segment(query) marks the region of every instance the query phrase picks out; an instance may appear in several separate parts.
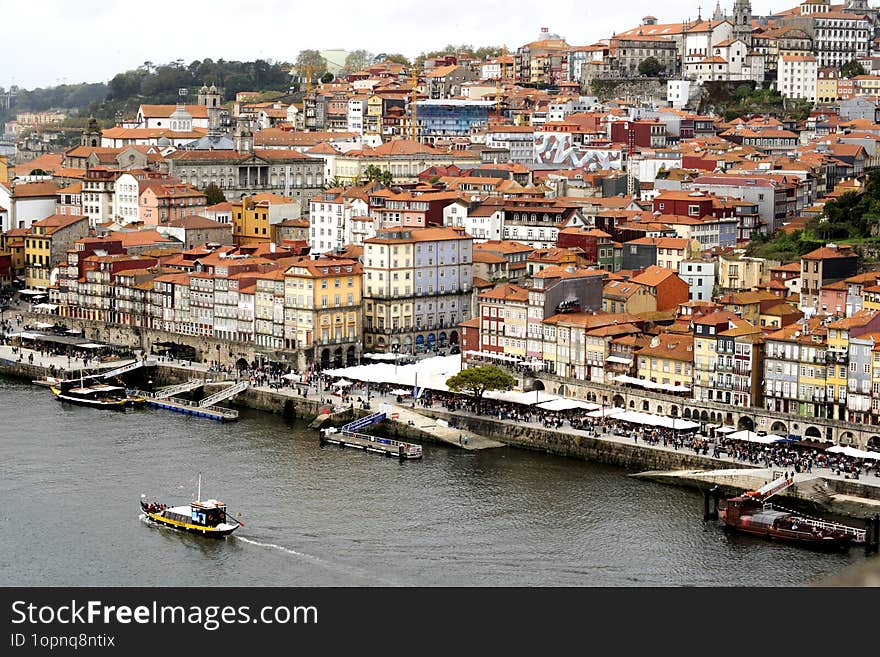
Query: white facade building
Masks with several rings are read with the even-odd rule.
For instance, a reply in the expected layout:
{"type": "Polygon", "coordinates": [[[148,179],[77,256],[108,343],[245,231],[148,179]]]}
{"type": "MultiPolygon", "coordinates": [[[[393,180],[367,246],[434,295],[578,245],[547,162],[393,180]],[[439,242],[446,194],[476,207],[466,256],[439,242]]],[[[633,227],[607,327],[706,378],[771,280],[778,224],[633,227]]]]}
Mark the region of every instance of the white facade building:
{"type": "Polygon", "coordinates": [[[806,99],[813,103],[816,103],[818,67],[816,58],[812,56],[796,55],[784,55],[779,58],[777,74],[777,89],[783,97],[806,99]]]}

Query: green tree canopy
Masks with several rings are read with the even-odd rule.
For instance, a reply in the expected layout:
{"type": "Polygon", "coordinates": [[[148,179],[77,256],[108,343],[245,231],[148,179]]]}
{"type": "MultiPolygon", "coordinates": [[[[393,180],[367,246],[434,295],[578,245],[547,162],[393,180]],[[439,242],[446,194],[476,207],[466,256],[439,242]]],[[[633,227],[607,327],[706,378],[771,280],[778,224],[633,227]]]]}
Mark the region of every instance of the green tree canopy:
{"type": "Polygon", "coordinates": [[[214,182],[208,184],[203,191],[206,196],[206,201],[207,205],[214,205],[225,202],[227,200],[223,192],[214,182]]]}
{"type": "Polygon", "coordinates": [[[308,73],[308,69],[311,68],[311,75],[313,79],[319,78],[327,72],[327,63],[318,50],[305,49],[299,52],[294,68],[300,76],[305,77],[308,73]]]}
{"type": "Polygon", "coordinates": [[[391,171],[382,169],[375,165],[371,164],[364,169],[362,177],[366,182],[378,182],[384,185],[390,185],[393,181],[393,175],[391,171]]]}
{"type": "Polygon", "coordinates": [[[364,69],[372,62],[374,55],[366,50],[361,49],[350,52],[347,56],[341,74],[349,74],[364,69]]]}
{"type": "Polygon", "coordinates": [[[850,78],[859,75],[865,75],[866,72],[863,66],[856,60],[852,60],[840,66],[839,70],[841,77],[850,78]]]}
{"type": "Polygon", "coordinates": [[[515,383],[515,378],[498,367],[490,365],[467,368],[447,379],[446,384],[449,389],[454,392],[466,392],[472,395],[479,401],[487,391],[496,390],[506,391],[512,389],[515,383]]]}
{"type": "Polygon", "coordinates": [[[640,62],[638,68],[639,74],[648,77],[657,77],[663,68],[659,61],[654,56],[649,56],[640,62]]]}

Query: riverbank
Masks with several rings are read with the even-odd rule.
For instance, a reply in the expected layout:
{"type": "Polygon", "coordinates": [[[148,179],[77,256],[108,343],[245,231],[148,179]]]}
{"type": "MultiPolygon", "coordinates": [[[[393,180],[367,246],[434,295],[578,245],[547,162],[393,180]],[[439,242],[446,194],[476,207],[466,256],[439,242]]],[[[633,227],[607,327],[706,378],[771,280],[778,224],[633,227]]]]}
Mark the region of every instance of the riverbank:
{"type": "MultiPolygon", "coordinates": [[[[594,433],[570,428],[549,429],[538,424],[479,416],[459,411],[454,413],[434,408],[412,407],[393,398],[372,394],[368,411],[355,403],[343,408],[337,398],[312,386],[303,396],[294,388],[251,387],[232,400],[231,405],[282,415],[287,419],[311,420],[325,410],[332,411],[330,422],[336,425],[384,409],[390,418],[371,428],[368,432],[404,441],[442,444],[466,450],[477,450],[508,446],[626,468],[637,476],[672,485],[702,488],[718,485],[728,493],[754,489],[772,477],[772,471],[742,463],[732,458],[703,456],[688,449],[634,442],[631,436],[619,436],[610,431],[594,433]]],[[[809,506],[814,511],[860,519],[880,511],[880,478],[873,475],[862,480],[847,480],[826,470],[818,470],[811,473],[798,473],[796,485],[779,497],[791,503],[809,506]]],[[[211,373],[203,364],[164,361],[156,364],[153,379],[156,386],[179,383],[195,377],[205,380],[208,387],[227,377],[211,373]]],[[[43,379],[50,373],[47,358],[36,359],[33,365],[27,363],[28,349],[20,363],[0,348],[0,373],[30,381],[43,379]]],[[[131,361],[101,363],[101,368],[112,368],[131,361]]]]}

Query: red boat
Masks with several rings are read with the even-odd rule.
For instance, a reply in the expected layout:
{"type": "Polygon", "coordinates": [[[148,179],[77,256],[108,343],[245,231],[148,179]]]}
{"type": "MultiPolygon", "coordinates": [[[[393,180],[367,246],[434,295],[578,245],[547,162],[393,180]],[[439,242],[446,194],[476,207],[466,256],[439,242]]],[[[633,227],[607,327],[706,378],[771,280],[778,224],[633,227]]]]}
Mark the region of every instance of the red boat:
{"type": "Polygon", "coordinates": [[[806,546],[827,549],[845,549],[853,542],[864,541],[865,532],[845,525],[804,517],[788,511],[775,508],[765,500],[794,484],[793,476],[784,475],[761,489],[747,492],[742,495],[725,500],[719,509],[719,517],[725,528],[736,531],[806,546]]]}

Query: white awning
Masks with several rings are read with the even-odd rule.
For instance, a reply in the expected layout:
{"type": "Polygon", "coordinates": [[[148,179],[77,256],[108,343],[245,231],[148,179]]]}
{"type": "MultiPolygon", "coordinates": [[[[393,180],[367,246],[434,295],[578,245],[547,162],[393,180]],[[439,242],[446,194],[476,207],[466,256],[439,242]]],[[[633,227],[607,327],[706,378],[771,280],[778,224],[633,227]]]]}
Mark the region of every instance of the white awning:
{"type": "Polygon", "coordinates": [[[19,291],[19,295],[30,296],[46,296],[49,292],[39,290],[31,289],[24,289],[19,291]]]}
{"type": "Polygon", "coordinates": [[[464,354],[478,357],[498,360],[506,362],[519,362],[523,360],[522,358],[510,356],[504,354],[489,352],[470,350],[472,351],[466,351],[464,354]]]}
{"type": "Polygon", "coordinates": [[[618,375],[612,380],[622,383],[643,387],[647,389],[667,391],[668,392],[689,392],[690,388],[686,386],[673,384],[665,384],[655,383],[644,379],[640,379],[625,375],[618,375]]]}
{"type": "Polygon", "coordinates": [[[625,411],[614,416],[614,419],[632,423],[653,426],[659,426],[679,430],[686,430],[695,429],[700,427],[700,423],[679,418],[675,418],[634,411],[625,411]]]}
{"type": "Polygon", "coordinates": [[[106,347],[108,345],[96,343],[85,343],[78,345],[74,345],[75,347],[87,349],[97,349],[106,347]]]}
{"type": "Polygon", "coordinates": [[[537,404],[536,407],[551,411],[559,411],[579,409],[588,410],[595,410],[601,407],[597,404],[569,399],[558,399],[537,404]]]}
{"type": "Polygon", "coordinates": [[[45,310],[52,311],[58,309],[59,306],[56,304],[45,303],[41,303],[34,306],[34,310],[45,310]]]}
{"type": "Polygon", "coordinates": [[[841,453],[852,458],[865,459],[871,459],[880,460],[880,453],[876,452],[862,450],[851,446],[842,446],[836,445],[825,450],[831,453],[841,453]]]}
{"type": "Polygon", "coordinates": [[[716,434],[727,434],[732,433],[737,431],[736,428],[728,425],[724,425],[715,429],[716,434]]]}
{"type": "Polygon", "coordinates": [[[735,440],[739,440],[747,442],[752,442],[762,444],[773,444],[787,440],[784,437],[773,434],[769,434],[762,436],[752,431],[743,430],[728,434],[727,438],[735,440]]]}
{"type": "Polygon", "coordinates": [[[487,391],[483,397],[500,401],[525,405],[534,405],[550,401],[562,399],[561,397],[544,392],[540,391],[519,392],[513,391],[487,391]]]}
{"type": "Polygon", "coordinates": [[[51,324],[42,322],[38,322],[34,325],[39,329],[45,329],[54,327],[54,324],[51,324]]]}
{"type": "Polygon", "coordinates": [[[630,365],[634,362],[632,359],[615,356],[608,356],[605,360],[607,362],[619,364],[630,365]]]}
{"type": "Polygon", "coordinates": [[[625,410],[621,408],[615,407],[602,407],[586,414],[587,417],[596,418],[600,418],[616,416],[621,413],[625,412],[625,410]]]}

